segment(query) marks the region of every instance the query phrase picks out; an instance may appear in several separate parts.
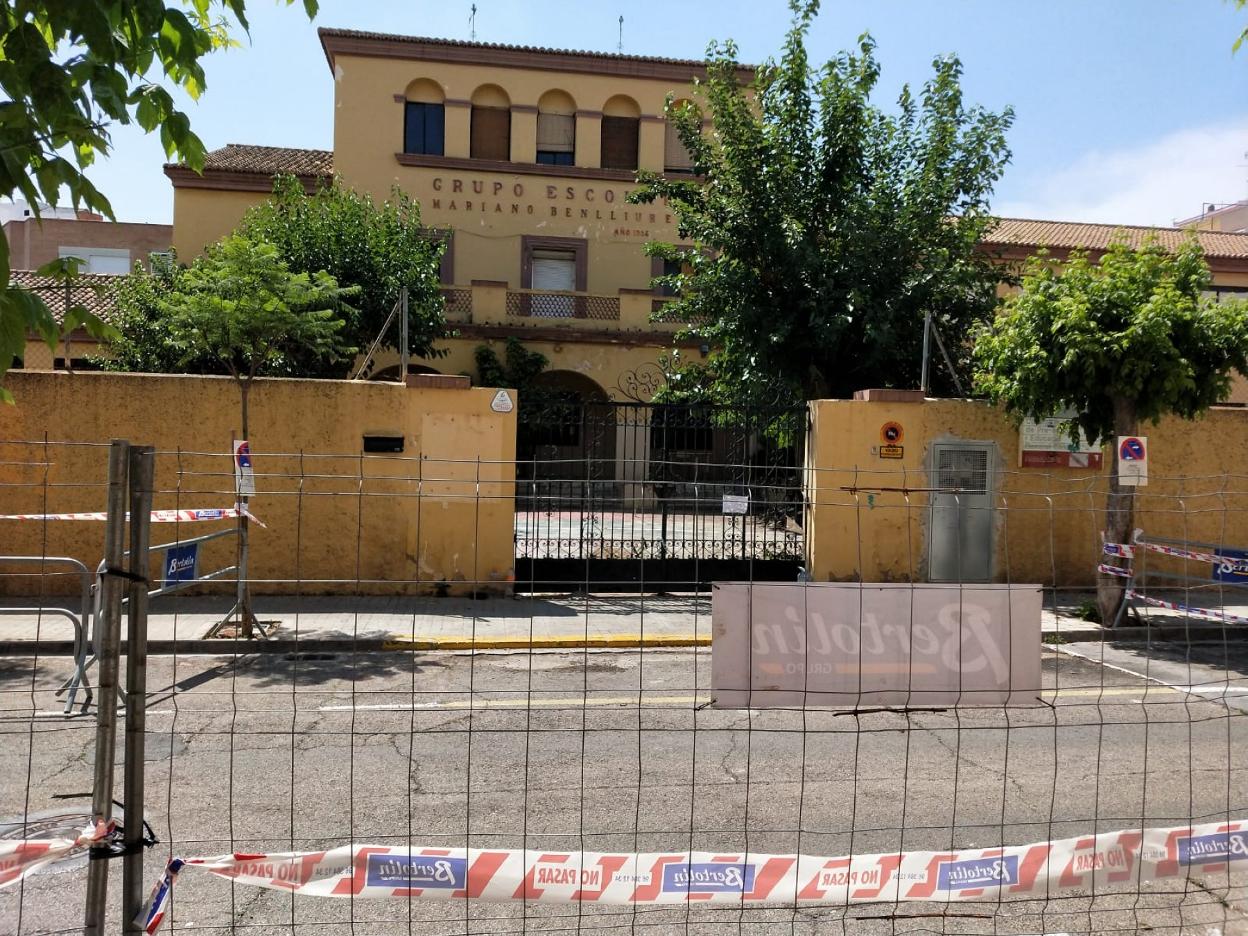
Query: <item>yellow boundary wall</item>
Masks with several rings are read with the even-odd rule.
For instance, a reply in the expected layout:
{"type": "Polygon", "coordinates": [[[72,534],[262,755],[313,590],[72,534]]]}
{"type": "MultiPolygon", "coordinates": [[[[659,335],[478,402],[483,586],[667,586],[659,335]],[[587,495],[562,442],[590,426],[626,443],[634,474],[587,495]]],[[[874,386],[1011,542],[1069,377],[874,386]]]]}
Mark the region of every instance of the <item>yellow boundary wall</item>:
{"type": "MultiPolygon", "coordinates": [[[[267,527],[253,530],[250,575],[261,593],[508,593],[513,579],[516,392],[510,413],[492,409],[497,389],[408,387],[395,383],[273,379],[258,381],[251,393],[250,424],[258,491],[250,507],[267,527]],[[364,435],[403,436],[402,454],[363,454],[364,435]]],[[[14,371],[5,379],[18,404],[0,407],[0,514],[94,511],[104,510],[109,438],[156,446],[156,508],[222,507],[234,504],[231,441],[240,424],[238,390],[228,377],[14,371]]],[[[93,568],[102,556],[104,525],[98,522],[0,521],[0,553],[74,556],[93,568]]],[[[63,577],[2,576],[0,590],[10,594],[73,593],[77,583],[63,577]]],[[[153,525],[154,544],[223,529],[231,521],[153,525]]],[[[202,572],[232,564],[233,538],[207,543],[200,558],[202,572]]]]}
{"type": "MultiPolygon", "coordinates": [[[[929,400],[921,402],[824,401],[810,403],[811,426],[806,469],[808,570],[815,581],[917,581],[926,579],[930,506],[927,489],[933,485],[928,469],[933,442],[990,442],[996,446],[996,485],[993,540],[993,580],[1072,586],[1093,584],[1099,559],[1104,506],[1112,449],[1105,449],[1103,470],[1020,467],[1019,431],[1001,411],[985,403],[960,400],[929,400]],[[886,423],[901,425],[903,458],[881,458],[881,432],[886,423]]],[[[1195,421],[1170,419],[1140,428],[1149,441],[1149,483],[1137,492],[1135,525],[1154,536],[1248,547],[1248,410],[1218,407],[1195,421]]],[[[1191,569],[1189,575],[1209,575],[1209,566],[1191,569]]]]}

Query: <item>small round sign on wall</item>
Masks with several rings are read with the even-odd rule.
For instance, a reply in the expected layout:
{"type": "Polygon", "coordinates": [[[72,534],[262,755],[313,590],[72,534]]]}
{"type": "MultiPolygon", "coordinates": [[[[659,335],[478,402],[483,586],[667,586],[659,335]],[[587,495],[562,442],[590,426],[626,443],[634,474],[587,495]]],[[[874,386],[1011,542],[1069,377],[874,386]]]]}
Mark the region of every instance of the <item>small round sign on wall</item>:
{"type": "Polygon", "coordinates": [[[499,390],[494,397],[491,403],[491,408],[494,412],[501,413],[509,413],[514,409],[514,404],[509,394],[504,390],[499,390]]]}
{"type": "Polygon", "coordinates": [[[886,445],[896,445],[901,443],[904,438],[904,433],[903,428],[899,422],[890,421],[882,425],[880,432],[880,441],[886,445]]]}

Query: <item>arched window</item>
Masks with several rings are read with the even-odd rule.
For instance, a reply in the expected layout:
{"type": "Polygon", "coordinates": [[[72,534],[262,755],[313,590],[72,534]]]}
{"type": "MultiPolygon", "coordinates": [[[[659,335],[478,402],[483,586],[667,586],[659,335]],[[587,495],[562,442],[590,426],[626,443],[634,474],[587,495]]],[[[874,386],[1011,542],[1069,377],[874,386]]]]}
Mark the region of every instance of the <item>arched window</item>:
{"type": "MultiPolygon", "coordinates": [[[[679,135],[674,124],[670,117],[665,123],[665,136],[664,169],[667,174],[692,174],[694,170],[692,157],[679,135]]],[[[682,100],[674,102],[671,109],[673,113],[689,102],[682,100]]]]}
{"type": "Polygon", "coordinates": [[[511,118],[510,101],[506,93],[496,85],[483,85],[474,92],[472,98],[470,142],[470,157],[478,159],[508,161],[510,157],[511,118]]]}
{"type": "Polygon", "coordinates": [[[640,116],[640,108],[632,98],[622,95],[618,95],[609,99],[604,106],[601,129],[601,164],[603,168],[634,170],[638,169],[638,151],[640,116]]]}
{"type": "Polygon", "coordinates": [[[430,79],[418,79],[409,85],[405,93],[404,134],[404,152],[410,154],[433,155],[440,156],[444,154],[444,96],[441,87],[430,79]]]}
{"type": "Polygon", "coordinates": [[[536,161],[540,164],[570,166],[574,164],[575,150],[575,103],[569,95],[559,90],[551,90],[542,95],[538,103],[536,161]]]}

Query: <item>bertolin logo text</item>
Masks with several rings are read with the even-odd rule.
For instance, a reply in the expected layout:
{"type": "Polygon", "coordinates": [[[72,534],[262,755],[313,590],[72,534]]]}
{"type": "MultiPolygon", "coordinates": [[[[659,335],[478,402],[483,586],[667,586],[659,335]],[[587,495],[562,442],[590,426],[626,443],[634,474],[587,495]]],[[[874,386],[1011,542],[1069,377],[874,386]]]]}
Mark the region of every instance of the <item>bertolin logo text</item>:
{"type": "Polygon", "coordinates": [[[692,863],[670,864],[664,866],[662,888],[664,892],[695,893],[738,893],[753,890],[755,869],[753,864],[708,862],[710,863],[692,863]]]}
{"type": "Polygon", "coordinates": [[[1185,865],[1225,862],[1232,860],[1242,860],[1248,858],[1248,830],[1178,838],[1179,863],[1185,865]]]}
{"type": "Polygon", "coordinates": [[[383,855],[369,854],[367,866],[367,885],[372,886],[403,887],[416,889],[439,888],[459,889],[464,886],[467,862],[465,858],[412,855],[383,855]]]}
{"type": "Polygon", "coordinates": [[[1013,856],[997,857],[944,862],[938,867],[938,888],[946,890],[973,889],[1014,884],[1018,879],[1018,856],[1013,856]]]}
{"type": "Polygon", "coordinates": [[[166,572],[166,578],[175,578],[181,573],[191,572],[194,568],[195,564],[195,556],[191,555],[181,556],[174,555],[169,558],[168,565],[166,572]]]}

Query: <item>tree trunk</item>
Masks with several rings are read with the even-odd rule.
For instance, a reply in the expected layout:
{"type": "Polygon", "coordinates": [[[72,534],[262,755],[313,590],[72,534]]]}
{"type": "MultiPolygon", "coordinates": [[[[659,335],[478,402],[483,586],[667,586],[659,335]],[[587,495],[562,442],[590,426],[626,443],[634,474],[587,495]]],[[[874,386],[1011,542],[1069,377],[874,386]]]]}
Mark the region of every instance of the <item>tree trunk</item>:
{"type": "MultiPolygon", "coordinates": [[[[236,566],[238,570],[237,613],[240,626],[239,635],[245,639],[252,639],[257,620],[251,609],[248,579],[249,573],[249,520],[244,512],[238,518],[238,530],[236,566]]],[[[249,394],[251,383],[250,379],[239,380],[241,408],[241,427],[242,439],[249,441],[249,394]]],[[[247,497],[239,493],[237,497],[238,505],[245,508],[247,497]]]]}
{"type": "MultiPolygon", "coordinates": [[[[1117,436],[1136,435],[1137,429],[1135,401],[1124,398],[1114,398],[1114,438],[1111,438],[1111,469],[1106,506],[1105,528],[1102,539],[1107,543],[1128,544],[1132,542],[1135,487],[1120,484],[1118,467],[1117,436]]],[[[1125,597],[1125,583],[1121,577],[1101,575],[1098,578],[1097,603],[1102,625],[1106,627],[1116,625],[1125,597]]]]}

